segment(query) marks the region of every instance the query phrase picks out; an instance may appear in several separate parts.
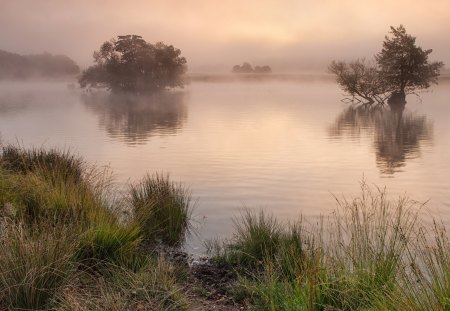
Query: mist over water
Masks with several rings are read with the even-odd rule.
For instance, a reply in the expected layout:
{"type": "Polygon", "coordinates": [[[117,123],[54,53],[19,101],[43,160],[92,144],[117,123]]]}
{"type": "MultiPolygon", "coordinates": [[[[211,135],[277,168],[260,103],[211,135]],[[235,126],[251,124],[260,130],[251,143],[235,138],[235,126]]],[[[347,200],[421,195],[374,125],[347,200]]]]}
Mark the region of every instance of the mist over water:
{"type": "Polygon", "coordinates": [[[324,71],[332,59],[353,59],[357,57],[371,57],[381,49],[381,43],[390,26],[404,24],[411,33],[417,36],[419,45],[434,48],[433,57],[449,65],[450,38],[447,30],[450,26],[448,16],[450,4],[447,0],[383,1],[376,0],[358,1],[351,0],[331,1],[268,0],[263,2],[254,0],[241,1],[233,0],[224,2],[196,0],[188,1],[180,0],[158,1],[137,0],[132,3],[117,0],[77,1],[63,1],[47,0],[35,1],[16,0],[12,1],[0,1],[0,35],[2,39],[0,50],[23,54],[32,54],[46,52],[68,55],[84,68],[93,63],[92,54],[103,42],[119,35],[136,34],[153,43],[162,41],[180,48],[188,63],[190,72],[230,72],[232,67],[245,61],[256,64],[269,64],[275,72],[293,72],[301,70],[324,71]]]}
{"type": "MultiPolygon", "coordinates": [[[[309,79],[217,80],[193,80],[185,89],[149,96],[128,96],[99,92],[90,93],[67,87],[67,83],[0,83],[0,131],[3,142],[19,143],[25,146],[55,146],[72,150],[96,165],[110,165],[119,184],[140,179],[147,172],[168,172],[174,181],[181,181],[190,187],[197,202],[195,213],[195,225],[202,239],[229,235],[232,230],[232,219],[245,207],[252,209],[264,209],[283,219],[292,220],[302,215],[313,217],[330,213],[335,207],[334,195],[350,196],[359,194],[358,182],[364,179],[381,187],[385,186],[393,197],[406,194],[419,201],[429,200],[426,209],[448,223],[450,219],[450,168],[446,165],[450,151],[450,126],[447,119],[449,109],[450,84],[444,81],[432,91],[421,94],[421,102],[411,95],[401,117],[388,111],[369,112],[341,103],[341,94],[334,82],[328,79],[309,79]]],[[[190,243],[191,251],[196,252],[201,249],[201,242],[197,236],[190,243]]]]}

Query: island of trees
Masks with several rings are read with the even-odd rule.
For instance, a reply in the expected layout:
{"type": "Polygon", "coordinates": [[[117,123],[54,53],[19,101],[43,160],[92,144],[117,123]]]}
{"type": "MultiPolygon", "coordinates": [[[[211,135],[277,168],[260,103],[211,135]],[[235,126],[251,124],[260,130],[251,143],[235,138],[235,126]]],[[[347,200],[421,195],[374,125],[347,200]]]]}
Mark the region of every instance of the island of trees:
{"type": "Polygon", "coordinates": [[[135,35],[124,35],[117,38],[104,42],[98,51],[94,52],[94,60],[95,64],[84,71],[79,80],[80,87],[105,87],[109,90],[142,93],[147,93],[168,88],[183,87],[183,82],[182,76],[186,71],[186,59],[181,56],[181,51],[171,45],[167,45],[161,42],[153,44],[146,42],[141,36],[135,35]]]}
{"type": "Polygon", "coordinates": [[[52,78],[67,76],[71,76],[79,74],[80,70],[77,64],[67,56],[63,55],[53,55],[46,52],[41,54],[27,55],[21,55],[0,50],[0,79],[21,79],[45,77],[52,78]]]}
{"type": "Polygon", "coordinates": [[[349,63],[342,61],[333,61],[329,69],[336,77],[338,83],[344,91],[354,99],[365,104],[371,104],[375,103],[383,105],[387,102],[392,107],[404,106],[406,102],[406,95],[422,89],[426,89],[437,82],[443,63],[438,61],[430,62],[428,58],[432,51],[431,49],[425,50],[415,44],[416,38],[408,34],[404,26],[401,25],[396,28],[391,26],[390,35],[385,37],[382,50],[376,55],[374,60],[369,61],[364,59],[358,59],[349,63]]]}
{"type": "Polygon", "coordinates": [[[272,69],[267,65],[261,66],[256,66],[253,68],[251,64],[247,62],[245,62],[240,66],[241,65],[237,65],[233,66],[232,71],[234,73],[252,73],[265,74],[272,73],[272,69]]]}

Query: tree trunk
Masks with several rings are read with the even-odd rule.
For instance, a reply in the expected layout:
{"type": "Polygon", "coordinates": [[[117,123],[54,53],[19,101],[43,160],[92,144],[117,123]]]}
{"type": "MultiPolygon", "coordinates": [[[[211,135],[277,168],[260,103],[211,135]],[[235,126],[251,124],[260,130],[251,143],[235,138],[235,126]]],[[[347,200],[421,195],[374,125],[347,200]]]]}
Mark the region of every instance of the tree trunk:
{"type": "Polygon", "coordinates": [[[406,103],[406,95],[404,91],[396,91],[392,93],[388,100],[388,103],[392,111],[403,111],[404,108],[406,103]]]}

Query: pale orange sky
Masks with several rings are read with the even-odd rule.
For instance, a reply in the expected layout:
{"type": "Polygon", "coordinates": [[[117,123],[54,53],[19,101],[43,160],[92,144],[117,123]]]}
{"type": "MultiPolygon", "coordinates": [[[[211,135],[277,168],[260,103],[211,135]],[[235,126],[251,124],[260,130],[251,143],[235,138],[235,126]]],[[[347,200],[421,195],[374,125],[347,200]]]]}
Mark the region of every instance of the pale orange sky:
{"type": "Polygon", "coordinates": [[[332,59],[370,57],[379,51],[382,41],[390,26],[404,24],[409,32],[417,37],[420,46],[435,49],[431,57],[450,64],[450,21],[450,0],[320,0],[162,0],[158,1],[130,0],[88,0],[73,1],[57,0],[0,0],[0,49],[21,53],[39,53],[43,51],[67,54],[84,67],[92,62],[92,53],[104,41],[121,34],[140,34],[149,42],[163,41],[179,48],[187,59],[190,71],[228,71],[234,64],[248,61],[256,65],[270,64],[276,71],[323,70],[332,59]]]}

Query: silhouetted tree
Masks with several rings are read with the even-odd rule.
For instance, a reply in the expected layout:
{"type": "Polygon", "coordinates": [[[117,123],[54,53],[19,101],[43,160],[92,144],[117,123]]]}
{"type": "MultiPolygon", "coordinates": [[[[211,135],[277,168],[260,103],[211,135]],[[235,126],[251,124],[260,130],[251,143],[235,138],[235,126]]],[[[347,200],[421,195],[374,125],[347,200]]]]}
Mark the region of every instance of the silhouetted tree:
{"type": "Polygon", "coordinates": [[[232,72],[235,73],[252,73],[254,72],[253,68],[250,63],[245,62],[241,65],[243,66],[236,65],[233,67],[232,72]]]}
{"type": "Polygon", "coordinates": [[[94,52],[94,65],[85,70],[79,80],[80,86],[83,87],[92,86],[90,87],[103,86],[114,91],[149,92],[170,87],[183,87],[183,81],[182,76],[186,70],[186,59],[181,56],[181,51],[175,48],[171,45],[166,45],[161,42],[154,44],[147,43],[141,36],[133,35],[127,35],[125,36],[118,36],[117,40],[112,40],[104,42],[98,51],[94,52]]]}
{"type": "Polygon", "coordinates": [[[377,67],[375,64],[366,62],[365,59],[358,60],[348,63],[341,61],[333,61],[329,67],[329,71],[336,75],[337,82],[346,93],[354,97],[357,96],[365,100],[369,103],[373,103],[375,101],[380,102],[384,102],[385,85],[379,76],[377,67]]]}
{"type": "Polygon", "coordinates": [[[265,66],[255,66],[254,71],[256,73],[262,73],[267,74],[265,73],[270,73],[272,72],[271,68],[267,65],[263,65],[265,66]]]}
{"type": "Polygon", "coordinates": [[[242,66],[237,65],[233,66],[232,71],[234,73],[270,73],[272,72],[271,68],[267,65],[261,66],[257,66],[254,68],[253,69],[252,65],[246,62],[245,61],[242,65],[242,66]]]}
{"type": "Polygon", "coordinates": [[[389,98],[388,103],[392,106],[400,103],[404,105],[406,94],[414,91],[418,89],[426,89],[432,84],[437,82],[440,70],[443,66],[443,62],[428,62],[428,56],[433,50],[424,50],[416,45],[414,37],[406,33],[405,27],[401,25],[396,28],[391,26],[390,37],[386,36],[383,45],[382,51],[375,56],[376,64],[369,64],[359,60],[349,63],[333,61],[328,69],[337,76],[337,81],[343,90],[348,94],[354,97],[359,97],[363,99],[368,103],[372,103],[376,101],[379,103],[384,103],[385,99],[389,98]]]}
{"type": "Polygon", "coordinates": [[[404,98],[406,93],[419,89],[427,89],[432,83],[436,84],[440,71],[443,66],[443,62],[428,62],[428,56],[432,51],[432,49],[424,50],[415,44],[416,38],[406,33],[405,27],[401,24],[398,28],[391,27],[391,38],[386,36],[383,45],[383,49],[375,56],[379,69],[380,78],[383,80],[387,87],[391,92],[399,94],[404,98]]]}

